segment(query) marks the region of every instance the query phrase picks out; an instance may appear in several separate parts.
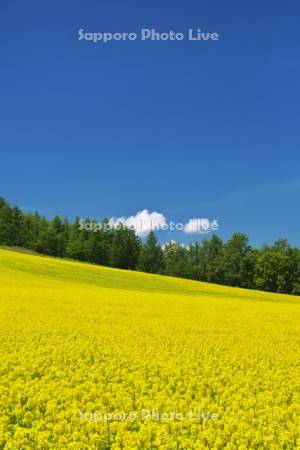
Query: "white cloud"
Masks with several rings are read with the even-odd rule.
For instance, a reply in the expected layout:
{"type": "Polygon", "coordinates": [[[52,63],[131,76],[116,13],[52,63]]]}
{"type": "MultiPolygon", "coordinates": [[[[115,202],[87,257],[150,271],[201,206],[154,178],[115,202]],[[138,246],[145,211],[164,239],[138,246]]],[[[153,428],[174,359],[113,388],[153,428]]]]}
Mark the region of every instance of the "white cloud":
{"type": "Polygon", "coordinates": [[[210,230],[210,222],[208,219],[200,218],[192,218],[194,219],[190,219],[185,225],[184,228],[184,232],[189,234],[206,232],[210,230]]]}
{"type": "Polygon", "coordinates": [[[127,217],[120,217],[118,218],[112,217],[109,222],[112,227],[115,227],[121,223],[125,225],[130,228],[134,229],[137,235],[143,236],[147,235],[151,231],[162,229],[167,226],[167,219],[162,213],[152,212],[146,209],[144,209],[135,215],[127,217]]]}
{"type": "Polygon", "coordinates": [[[172,240],[169,241],[161,245],[161,248],[164,250],[168,244],[176,244],[184,248],[189,249],[189,244],[185,244],[183,243],[172,239],[172,240]]]}

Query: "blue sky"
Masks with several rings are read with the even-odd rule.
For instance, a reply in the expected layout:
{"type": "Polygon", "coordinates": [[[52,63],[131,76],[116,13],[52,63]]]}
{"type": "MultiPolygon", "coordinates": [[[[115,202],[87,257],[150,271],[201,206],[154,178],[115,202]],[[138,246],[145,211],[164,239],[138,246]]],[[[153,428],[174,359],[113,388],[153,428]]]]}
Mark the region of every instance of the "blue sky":
{"type": "MultiPolygon", "coordinates": [[[[1,26],[0,141],[1,163],[0,195],[27,210],[38,210],[49,217],[58,214],[72,219],[76,217],[130,216],[146,208],[163,214],[170,220],[184,222],[193,217],[206,217],[219,220],[221,237],[226,239],[235,231],[246,232],[254,245],[272,241],[280,236],[287,237],[293,244],[300,245],[300,211],[298,206],[300,191],[299,82],[300,76],[299,43],[300,5],[295,1],[284,2],[257,0],[251,2],[231,1],[113,1],[16,1],[1,2],[1,26]],[[164,41],[144,41],[97,43],[77,40],[80,28],[93,32],[138,32],[142,28],[154,28],[162,33],[171,30],[186,33],[189,28],[219,33],[221,37],[218,42],[164,41]]],[[[162,242],[174,238],[186,242],[202,237],[183,233],[161,234],[162,242]]]]}

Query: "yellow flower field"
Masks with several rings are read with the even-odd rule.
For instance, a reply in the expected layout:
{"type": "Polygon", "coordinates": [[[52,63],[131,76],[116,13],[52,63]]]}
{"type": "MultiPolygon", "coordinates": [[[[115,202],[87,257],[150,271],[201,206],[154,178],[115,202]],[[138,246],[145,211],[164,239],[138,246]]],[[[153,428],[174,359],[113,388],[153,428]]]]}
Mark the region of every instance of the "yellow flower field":
{"type": "Polygon", "coordinates": [[[2,250],[0,257],[0,449],[36,450],[59,449],[214,449],[262,449],[271,450],[300,448],[300,375],[299,298],[290,296],[237,289],[166,277],[124,271],[2,250]]]}

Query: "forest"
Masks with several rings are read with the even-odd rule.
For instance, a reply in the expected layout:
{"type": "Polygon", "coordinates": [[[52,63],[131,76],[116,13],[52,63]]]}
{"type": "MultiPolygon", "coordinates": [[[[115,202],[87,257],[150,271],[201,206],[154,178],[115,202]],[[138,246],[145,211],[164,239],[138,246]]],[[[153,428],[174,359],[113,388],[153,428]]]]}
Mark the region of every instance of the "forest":
{"type": "MultiPolygon", "coordinates": [[[[186,246],[176,242],[170,242],[163,246],[158,241],[154,232],[150,232],[146,240],[140,239],[132,229],[123,226],[113,229],[104,226],[96,232],[87,231],[80,224],[80,217],[71,222],[58,216],[50,220],[37,213],[26,213],[16,206],[12,206],[4,199],[0,197],[0,245],[5,246],[22,248],[45,255],[88,262],[95,264],[124,269],[167,275],[237,287],[289,294],[300,295],[300,249],[289,244],[286,239],[280,238],[272,245],[263,245],[259,248],[252,247],[249,243],[249,237],[237,231],[227,242],[223,242],[217,234],[186,246]]],[[[108,219],[104,219],[103,224],[108,223],[108,219]]],[[[91,218],[85,220],[90,223],[91,218]]]]}

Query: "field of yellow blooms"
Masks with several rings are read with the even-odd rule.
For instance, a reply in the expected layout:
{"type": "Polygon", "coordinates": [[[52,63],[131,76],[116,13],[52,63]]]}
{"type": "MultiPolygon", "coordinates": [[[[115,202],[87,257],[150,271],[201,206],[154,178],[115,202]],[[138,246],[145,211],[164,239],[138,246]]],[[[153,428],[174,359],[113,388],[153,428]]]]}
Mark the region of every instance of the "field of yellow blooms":
{"type": "Polygon", "coordinates": [[[260,449],[272,450],[300,448],[300,382],[299,297],[242,290],[167,277],[143,274],[36,256],[0,249],[0,449],[20,450],[75,449],[154,449],[212,449],[260,449]]]}

